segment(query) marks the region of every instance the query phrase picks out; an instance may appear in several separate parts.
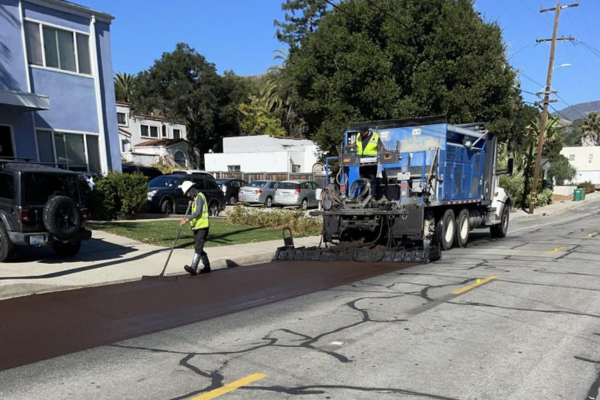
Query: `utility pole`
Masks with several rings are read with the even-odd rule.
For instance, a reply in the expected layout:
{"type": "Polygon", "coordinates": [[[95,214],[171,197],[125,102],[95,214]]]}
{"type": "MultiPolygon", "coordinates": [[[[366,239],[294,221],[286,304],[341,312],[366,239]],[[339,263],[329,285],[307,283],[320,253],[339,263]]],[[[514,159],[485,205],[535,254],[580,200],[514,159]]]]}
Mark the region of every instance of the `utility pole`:
{"type": "Polygon", "coordinates": [[[555,11],[554,25],[552,39],[539,39],[535,41],[538,43],[551,41],[551,45],[550,56],[546,84],[543,92],[538,93],[544,95],[542,102],[536,102],[536,105],[543,104],[537,148],[536,160],[534,172],[533,184],[531,190],[529,212],[533,214],[537,200],[537,191],[539,180],[541,158],[543,149],[545,132],[548,118],[548,104],[557,100],[550,100],[550,95],[557,92],[551,90],[552,75],[554,67],[555,47],[557,41],[572,41],[576,39],[572,37],[565,37],[557,38],[558,28],[560,15],[560,11],[563,9],[580,6],[578,0],[575,4],[562,5],[558,1],[555,7],[540,10],[541,13],[555,11]]]}

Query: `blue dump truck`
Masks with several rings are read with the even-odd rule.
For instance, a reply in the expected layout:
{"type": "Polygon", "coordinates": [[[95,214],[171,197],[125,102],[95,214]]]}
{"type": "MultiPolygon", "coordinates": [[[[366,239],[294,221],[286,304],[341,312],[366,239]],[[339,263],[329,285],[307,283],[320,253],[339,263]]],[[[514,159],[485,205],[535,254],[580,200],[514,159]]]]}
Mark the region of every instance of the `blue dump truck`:
{"type": "Polygon", "coordinates": [[[498,174],[512,174],[512,159],[505,171],[496,171],[497,137],[481,123],[457,125],[448,124],[442,116],[403,120],[374,121],[352,124],[344,134],[343,144],[339,150],[338,169],[322,192],[320,210],[310,214],[323,216],[323,245],[318,248],[294,248],[292,241],[278,250],[276,258],[282,260],[429,261],[439,260],[442,250],[467,246],[471,229],[489,227],[492,237],[501,238],[507,234],[511,201],[507,191],[499,186],[498,174]],[[377,156],[358,156],[355,143],[358,132],[366,128],[377,133],[381,139],[377,156]]]}

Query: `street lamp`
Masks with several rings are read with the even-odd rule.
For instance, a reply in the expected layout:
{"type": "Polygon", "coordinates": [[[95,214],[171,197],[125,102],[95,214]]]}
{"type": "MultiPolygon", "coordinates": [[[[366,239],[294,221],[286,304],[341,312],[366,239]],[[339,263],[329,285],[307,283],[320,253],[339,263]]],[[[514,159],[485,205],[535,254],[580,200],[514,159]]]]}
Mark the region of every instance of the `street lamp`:
{"type": "Polygon", "coordinates": [[[553,70],[556,70],[558,68],[565,67],[569,67],[573,65],[569,63],[565,63],[563,64],[557,65],[553,67],[553,70]]]}

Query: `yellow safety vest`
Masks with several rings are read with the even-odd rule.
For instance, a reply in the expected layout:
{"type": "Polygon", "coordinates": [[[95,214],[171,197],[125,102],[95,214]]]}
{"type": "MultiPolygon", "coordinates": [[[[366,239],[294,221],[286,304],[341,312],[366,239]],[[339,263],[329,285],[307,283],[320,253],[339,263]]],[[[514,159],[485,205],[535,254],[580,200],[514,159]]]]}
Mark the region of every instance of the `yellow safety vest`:
{"type": "Polygon", "coordinates": [[[196,203],[198,197],[201,197],[203,201],[202,210],[200,216],[190,221],[190,225],[192,230],[197,230],[207,228],[209,227],[209,219],[207,203],[206,198],[200,191],[193,201],[192,208],[192,214],[194,214],[197,208],[196,203]]]}
{"type": "Polygon", "coordinates": [[[363,149],[363,144],[360,132],[356,137],[357,155],[362,156],[376,156],[378,153],[378,148],[379,136],[377,133],[373,132],[371,137],[365,149],[363,149]]]}

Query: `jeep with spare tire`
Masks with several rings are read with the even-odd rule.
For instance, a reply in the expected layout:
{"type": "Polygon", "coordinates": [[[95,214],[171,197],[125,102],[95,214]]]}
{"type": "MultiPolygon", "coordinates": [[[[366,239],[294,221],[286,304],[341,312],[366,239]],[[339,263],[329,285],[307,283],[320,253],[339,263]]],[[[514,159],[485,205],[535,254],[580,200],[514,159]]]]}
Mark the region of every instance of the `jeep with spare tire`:
{"type": "Polygon", "coordinates": [[[73,257],[79,252],[82,240],[91,239],[91,231],[85,228],[85,223],[89,216],[89,211],[84,205],[81,183],[78,173],[33,163],[0,160],[0,262],[13,261],[18,246],[51,246],[58,257],[73,257]]]}

